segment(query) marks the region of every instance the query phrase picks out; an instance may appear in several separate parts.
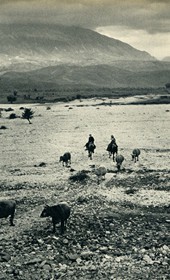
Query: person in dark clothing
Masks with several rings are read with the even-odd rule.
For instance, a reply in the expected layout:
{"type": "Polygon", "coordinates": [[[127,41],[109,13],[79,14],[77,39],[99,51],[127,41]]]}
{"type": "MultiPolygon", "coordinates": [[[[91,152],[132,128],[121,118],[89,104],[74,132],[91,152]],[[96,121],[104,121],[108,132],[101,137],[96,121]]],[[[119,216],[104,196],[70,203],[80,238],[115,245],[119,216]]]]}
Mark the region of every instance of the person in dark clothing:
{"type": "Polygon", "coordinates": [[[113,156],[113,161],[114,159],[114,154],[116,153],[117,155],[118,151],[118,145],[117,145],[115,137],[112,135],[111,136],[111,141],[108,145],[106,150],[109,152],[109,158],[110,158],[112,154],[113,156]]]}
{"type": "Polygon", "coordinates": [[[88,143],[93,143],[94,145],[94,137],[90,134],[89,133],[89,138],[88,143]]]}
{"type": "Polygon", "coordinates": [[[89,134],[89,138],[87,143],[85,145],[87,151],[89,147],[90,144],[91,146],[91,143],[94,147],[95,150],[96,146],[94,144],[95,139],[94,138],[91,134],[89,134]]]}
{"type": "Polygon", "coordinates": [[[115,137],[112,135],[111,136],[111,140],[110,145],[114,145],[117,146],[115,137]]]}

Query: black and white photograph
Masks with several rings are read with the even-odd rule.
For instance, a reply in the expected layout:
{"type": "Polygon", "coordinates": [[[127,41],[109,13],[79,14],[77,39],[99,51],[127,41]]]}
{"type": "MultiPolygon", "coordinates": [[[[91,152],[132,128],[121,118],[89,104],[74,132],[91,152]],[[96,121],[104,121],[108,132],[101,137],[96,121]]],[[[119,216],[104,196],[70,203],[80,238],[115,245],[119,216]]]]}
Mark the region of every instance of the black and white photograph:
{"type": "Polygon", "coordinates": [[[168,280],[170,273],[170,146],[170,0],[0,0],[0,280],[168,280]]]}

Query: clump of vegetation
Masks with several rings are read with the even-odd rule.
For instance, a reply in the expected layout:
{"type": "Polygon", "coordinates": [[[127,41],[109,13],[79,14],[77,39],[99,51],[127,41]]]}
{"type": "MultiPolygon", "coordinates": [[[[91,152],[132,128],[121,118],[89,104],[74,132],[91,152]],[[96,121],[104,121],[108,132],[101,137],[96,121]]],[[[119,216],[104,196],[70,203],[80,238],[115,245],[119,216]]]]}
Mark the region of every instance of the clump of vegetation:
{"type": "Polygon", "coordinates": [[[3,125],[0,127],[0,129],[7,129],[7,127],[3,125]]]}
{"type": "Polygon", "coordinates": [[[16,101],[17,99],[18,98],[14,95],[8,95],[7,98],[8,102],[12,103],[16,101]]]}
{"type": "Polygon", "coordinates": [[[14,110],[13,108],[8,108],[4,110],[6,111],[5,112],[15,111],[14,110]]]}
{"type": "Polygon", "coordinates": [[[34,112],[33,113],[32,109],[28,108],[25,108],[23,114],[22,112],[22,117],[23,119],[27,119],[29,123],[30,125],[31,123],[31,121],[29,121],[33,118],[34,112]]]}
{"type": "Polygon", "coordinates": [[[50,110],[51,108],[49,105],[46,109],[46,110],[50,110]]]}
{"type": "Polygon", "coordinates": [[[11,113],[9,116],[9,119],[13,119],[17,118],[17,115],[15,113],[11,113]]]}
{"type": "Polygon", "coordinates": [[[85,170],[81,170],[83,171],[80,171],[75,174],[70,176],[69,179],[74,182],[83,182],[81,181],[85,182],[84,181],[89,179],[90,178],[88,174],[87,176],[87,172],[85,170]]]}

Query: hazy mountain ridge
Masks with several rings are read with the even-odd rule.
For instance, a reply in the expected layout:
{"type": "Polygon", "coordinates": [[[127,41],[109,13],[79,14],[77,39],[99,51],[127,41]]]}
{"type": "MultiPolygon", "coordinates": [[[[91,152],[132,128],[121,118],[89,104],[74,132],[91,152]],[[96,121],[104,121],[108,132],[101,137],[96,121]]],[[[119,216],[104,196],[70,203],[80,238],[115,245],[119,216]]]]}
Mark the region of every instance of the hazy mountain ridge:
{"type": "Polygon", "coordinates": [[[30,24],[26,25],[16,24],[14,26],[1,24],[0,39],[1,37],[0,52],[0,56],[1,58],[4,54],[8,60],[15,59],[15,60],[32,58],[32,60],[39,61],[40,65],[47,60],[49,61],[49,65],[62,63],[81,64],[89,65],[93,63],[101,64],[105,63],[109,64],[116,60],[143,60],[147,61],[156,60],[146,52],[140,51],[125,43],[105,36],[91,30],[73,26],[69,27],[56,25],[36,25],[30,24]]]}
{"type": "Polygon", "coordinates": [[[56,25],[35,25],[31,24],[27,25],[21,25],[17,24],[13,25],[1,24],[0,36],[1,40],[0,49],[0,59],[1,63],[0,70],[0,88],[2,92],[4,89],[8,90],[11,88],[23,89],[24,87],[29,88],[56,88],[61,85],[70,86],[115,87],[158,87],[162,86],[169,81],[170,73],[170,63],[157,60],[147,53],[138,50],[123,42],[105,36],[91,30],[73,26],[69,27],[56,25]]]}
{"type": "Polygon", "coordinates": [[[115,66],[103,65],[95,65],[80,67],[82,66],[64,65],[57,66],[51,66],[44,68],[28,72],[23,73],[19,72],[9,72],[2,75],[0,81],[0,87],[5,88],[5,85],[9,85],[6,88],[9,88],[10,85],[17,89],[30,88],[36,88],[41,90],[51,88],[56,88],[62,85],[74,87],[74,86],[103,87],[108,87],[112,88],[119,87],[163,87],[168,80],[170,76],[170,69],[162,71],[157,70],[153,71],[143,71],[133,72],[125,69],[121,69],[115,66]]]}

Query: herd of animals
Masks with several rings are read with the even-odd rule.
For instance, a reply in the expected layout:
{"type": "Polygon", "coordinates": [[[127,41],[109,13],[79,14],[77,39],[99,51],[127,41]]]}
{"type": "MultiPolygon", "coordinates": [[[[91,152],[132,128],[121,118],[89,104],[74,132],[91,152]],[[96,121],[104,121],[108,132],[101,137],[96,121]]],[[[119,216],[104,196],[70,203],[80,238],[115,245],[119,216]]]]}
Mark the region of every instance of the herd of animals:
{"type": "MultiPolygon", "coordinates": [[[[52,219],[53,229],[53,233],[55,233],[56,228],[56,224],[60,223],[60,228],[61,234],[63,234],[66,227],[67,219],[69,218],[71,210],[70,206],[65,202],[64,202],[59,203],[59,204],[51,206],[46,205],[43,210],[40,216],[41,217],[51,217],[52,219]]],[[[13,223],[16,207],[16,202],[13,200],[1,200],[0,203],[0,218],[6,218],[10,216],[9,220],[11,226],[14,226],[14,221],[13,223]]],[[[112,154],[113,156],[113,161],[116,160],[117,167],[119,172],[121,166],[124,159],[123,155],[119,154],[118,153],[118,147],[113,136],[111,136],[111,143],[108,144],[107,151],[109,152],[109,156],[110,158],[112,154]],[[114,157],[114,156],[116,152],[116,157],[114,157]]],[[[93,142],[88,141],[85,146],[89,156],[91,160],[92,158],[92,154],[94,150],[96,147],[94,144],[93,138],[91,134],[90,135],[89,139],[93,140],[91,141],[93,142]],[[93,150],[92,148],[93,145],[93,150]]],[[[72,163],[71,162],[71,155],[68,151],[67,153],[63,153],[65,154],[59,158],[60,162],[61,162],[67,166],[72,163]]],[[[140,150],[141,149],[134,149],[132,152],[132,160],[135,162],[139,160],[140,150]]],[[[99,167],[96,171],[96,176],[105,175],[106,171],[104,167],[99,167]]]]}
{"type": "MultiPolygon", "coordinates": [[[[106,150],[107,150],[109,154],[109,158],[111,158],[112,155],[113,162],[115,159],[117,167],[118,171],[119,171],[124,160],[124,156],[120,154],[118,154],[118,145],[116,144],[116,140],[112,134],[111,136],[111,141],[108,145],[106,150]],[[115,156],[116,153],[116,158],[115,156]]],[[[96,150],[96,146],[94,143],[94,139],[92,135],[90,133],[88,142],[85,145],[86,149],[88,152],[88,156],[92,161],[92,153],[93,155],[95,148],[96,150]]],[[[62,157],[61,155],[59,161],[63,163],[63,167],[65,163],[65,165],[68,166],[68,164],[71,164],[71,153],[67,152],[65,152],[62,157]]],[[[139,160],[140,150],[141,149],[135,148],[132,152],[132,159],[135,162],[139,160]]]]}

